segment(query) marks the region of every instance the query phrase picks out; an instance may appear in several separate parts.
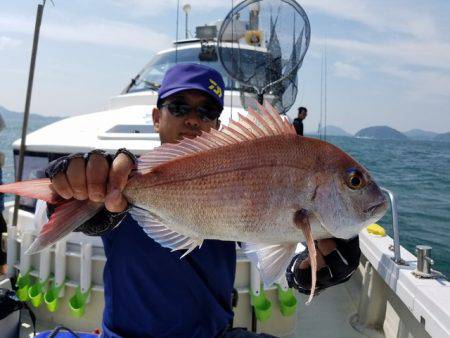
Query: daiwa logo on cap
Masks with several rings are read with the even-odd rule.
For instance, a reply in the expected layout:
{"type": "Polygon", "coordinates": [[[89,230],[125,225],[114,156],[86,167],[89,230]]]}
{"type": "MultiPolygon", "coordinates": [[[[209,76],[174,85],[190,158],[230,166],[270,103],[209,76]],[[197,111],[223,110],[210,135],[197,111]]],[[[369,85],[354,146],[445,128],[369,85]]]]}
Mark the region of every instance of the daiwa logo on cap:
{"type": "Polygon", "coordinates": [[[222,92],[222,88],[212,79],[209,79],[209,82],[212,84],[207,88],[213,91],[219,98],[221,98],[223,94],[222,92]]]}
{"type": "Polygon", "coordinates": [[[211,67],[206,65],[194,63],[178,63],[169,69],[166,73],[158,91],[158,95],[157,106],[159,107],[162,99],[182,91],[193,89],[199,90],[204,92],[207,94],[219,104],[220,108],[223,108],[224,102],[224,96],[225,86],[222,75],[218,71],[211,67]]]}

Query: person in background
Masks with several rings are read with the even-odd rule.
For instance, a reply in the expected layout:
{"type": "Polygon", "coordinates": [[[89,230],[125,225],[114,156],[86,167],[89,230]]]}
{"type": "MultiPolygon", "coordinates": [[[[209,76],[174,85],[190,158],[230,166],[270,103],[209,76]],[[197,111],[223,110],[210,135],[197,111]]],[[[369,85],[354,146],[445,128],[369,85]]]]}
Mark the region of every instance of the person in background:
{"type": "Polygon", "coordinates": [[[306,118],[307,114],[307,109],[304,107],[299,107],[298,110],[298,117],[294,119],[293,124],[294,127],[298,135],[304,136],[303,135],[304,131],[303,120],[306,118]]]}
{"type": "MultiPolygon", "coordinates": [[[[0,193],[0,274],[1,276],[4,272],[5,274],[6,266],[6,254],[3,250],[2,241],[3,233],[6,232],[6,223],[3,216],[4,206],[4,194],[0,193]]],[[[2,184],[2,168],[4,164],[4,155],[1,151],[0,154],[0,184],[2,184]]],[[[0,132],[4,129],[5,125],[4,121],[1,115],[0,116],[0,132]]]]}

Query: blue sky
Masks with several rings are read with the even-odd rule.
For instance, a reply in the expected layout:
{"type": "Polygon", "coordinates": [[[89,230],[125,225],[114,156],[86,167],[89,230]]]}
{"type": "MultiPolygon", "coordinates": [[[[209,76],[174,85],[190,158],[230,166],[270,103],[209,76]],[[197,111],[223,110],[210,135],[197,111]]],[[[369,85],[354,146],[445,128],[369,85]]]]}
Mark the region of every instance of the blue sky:
{"type": "MultiPolygon", "coordinates": [[[[295,106],[306,105],[310,111],[305,130],[316,130],[320,108],[320,88],[321,56],[326,43],[328,64],[328,123],[353,132],[370,125],[388,125],[402,131],[417,128],[440,132],[450,131],[450,19],[450,1],[382,0],[305,0],[299,2],[308,14],[312,28],[311,44],[299,74],[301,88],[295,106]]],[[[31,110],[38,114],[63,116],[87,113],[107,108],[108,98],[119,93],[129,81],[149,60],[156,51],[170,46],[175,37],[176,1],[126,0],[76,0],[70,1],[54,0],[56,7],[47,1],[43,20],[31,110]]],[[[24,106],[28,70],[37,1],[27,0],[12,1],[2,0],[0,4],[0,104],[11,110],[22,111],[24,106]]],[[[191,0],[190,31],[195,32],[195,25],[208,23],[224,17],[231,7],[231,1],[211,0],[191,0]]],[[[184,36],[184,17],[180,16],[180,36],[184,36]]],[[[180,0],[181,6],[188,1],[180,0]]]]}

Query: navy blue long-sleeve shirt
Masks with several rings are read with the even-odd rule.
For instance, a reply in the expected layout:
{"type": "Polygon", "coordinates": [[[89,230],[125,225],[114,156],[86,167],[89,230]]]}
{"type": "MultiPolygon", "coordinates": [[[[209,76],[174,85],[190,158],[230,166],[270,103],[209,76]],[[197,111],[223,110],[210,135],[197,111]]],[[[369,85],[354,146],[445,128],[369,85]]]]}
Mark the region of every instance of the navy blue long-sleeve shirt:
{"type": "Polygon", "coordinates": [[[120,225],[102,236],[107,260],[104,271],[105,305],[103,320],[104,337],[215,337],[226,328],[233,316],[231,299],[235,275],[236,261],[235,242],[206,240],[200,249],[196,249],[188,255],[180,260],[184,251],[174,252],[162,247],[144,233],[141,227],[128,214],[120,225]]]}

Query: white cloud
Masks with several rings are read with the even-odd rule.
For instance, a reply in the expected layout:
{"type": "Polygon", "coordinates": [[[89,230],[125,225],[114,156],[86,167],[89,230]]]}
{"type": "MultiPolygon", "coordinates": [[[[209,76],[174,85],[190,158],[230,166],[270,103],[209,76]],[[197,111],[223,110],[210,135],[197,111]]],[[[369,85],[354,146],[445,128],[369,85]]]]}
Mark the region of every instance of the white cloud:
{"type": "Polygon", "coordinates": [[[359,23],[378,31],[402,33],[420,39],[432,39],[438,35],[439,31],[434,15],[422,11],[418,11],[416,6],[411,6],[411,2],[399,1],[348,0],[303,0],[302,5],[308,11],[316,11],[330,16],[347,20],[359,23]]]}
{"type": "Polygon", "coordinates": [[[406,95],[415,100],[429,100],[431,96],[435,98],[437,97],[450,98],[450,76],[441,72],[424,70],[426,71],[414,71],[394,66],[388,66],[384,65],[377,70],[382,73],[394,76],[404,81],[405,85],[407,85],[407,90],[406,95]]]}
{"type": "MultiPolygon", "coordinates": [[[[77,42],[88,43],[121,47],[128,47],[153,51],[160,50],[169,46],[173,38],[165,34],[136,25],[123,22],[89,18],[81,18],[76,21],[67,20],[62,22],[49,20],[41,29],[41,36],[47,38],[54,40],[68,42],[77,42]]],[[[0,30],[18,33],[32,34],[34,29],[34,24],[32,20],[24,17],[17,16],[0,15],[0,30]]]]}
{"type": "Polygon", "coordinates": [[[361,79],[362,75],[362,74],[361,70],[357,67],[350,64],[345,63],[341,62],[338,61],[333,64],[334,68],[333,74],[338,77],[350,78],[351,79],[357,80],[361,79]]]}
{"type": "Polygon", "coordinates": [[[367,56],[375,57],[387,60],[394,64],[423,66],[430,67],[441,68],[450,71],[450,43],[437,42],[433,41],[415,42],[402,40],[386,42],[364,42],[356,40],[344,39],[330,39],[316,38],[315,43],[319,45],[323,45],[327,44],[328,48],[335,51],[343,52],[350,57],[355,57],[356,52],[360,57],[367,56]]]}
{"type": "Polygon", "coordinates": [[[21,44],[21,41],[17,39],[12,38],[5,36],[0,36],[0,50],[4,50],[17,47],[18,46],[21,44]]]}
{"type": "Polygon", "coordinates": [[[426,42],[394,41],[386,43],[368,43],[355,40],[337,39],[316,39],[316,43],[320,45],[327,45],[328,50],[342,54],[345,59],[354,61],[352,65],[339,61],[334,62],[334,75],[357,79],[361,78],[361,69],[378,72],[402,80],[406,89],[405,94],[410,99],[427,101],[438,98],[450,98],[450,43],[426,42]]]}
{"type": "MultiPolygon", "coordinates": [[[[128,12],[134,16],[143,17],[154,17],[168,11],[176,12],[177,8],[177,1],[175,0],[158,1],[158,2],[146,0],[115,0],[113,1],[116,6],[126,8],[128,12]]],[[[181,8],[187,3],[191,5],[192,13],[206,12],[219,9],[231,9],[231,1],[215,0],[206,1],[202,0],[180,0],[180,10],[179,8],[180,16],[185,14],[184,13],[181,8]]],[[[234,5],[241,2],[241,0],[233,0],[234,5]]],[[[215,17],[211,17],[207,20],[215,20],[215,17]]]]}

